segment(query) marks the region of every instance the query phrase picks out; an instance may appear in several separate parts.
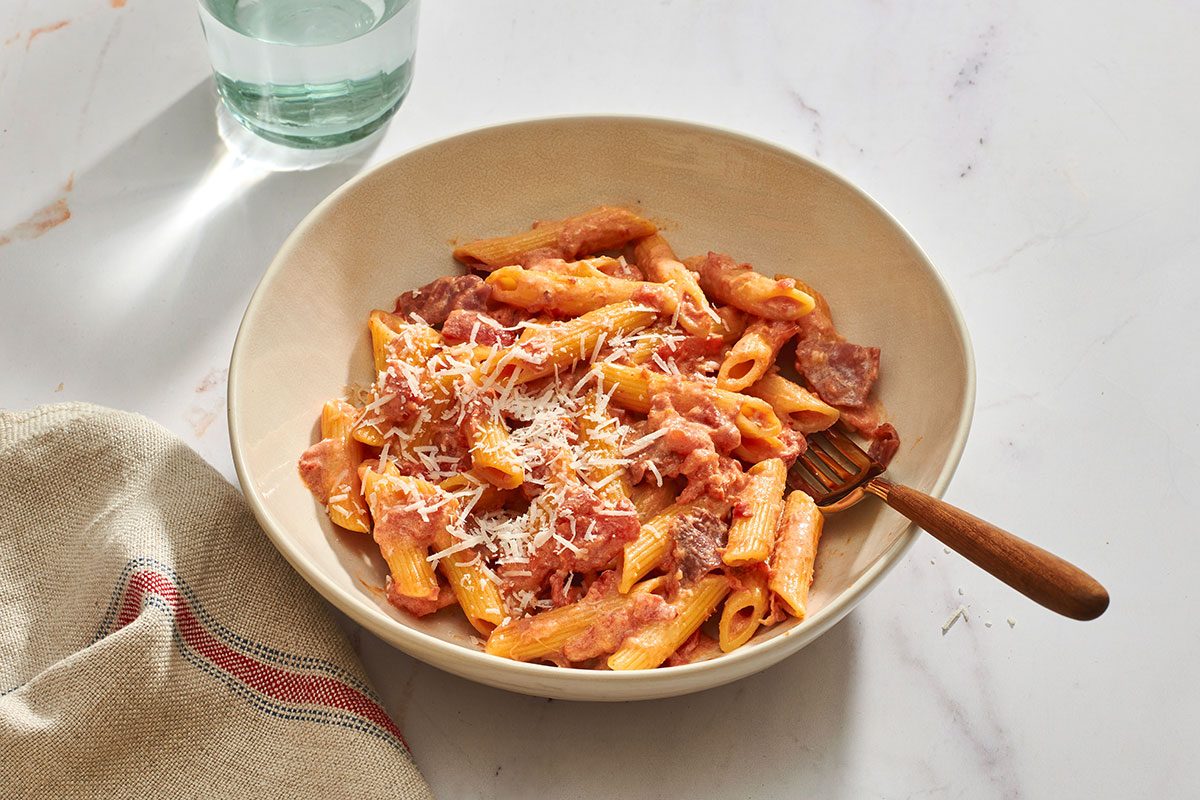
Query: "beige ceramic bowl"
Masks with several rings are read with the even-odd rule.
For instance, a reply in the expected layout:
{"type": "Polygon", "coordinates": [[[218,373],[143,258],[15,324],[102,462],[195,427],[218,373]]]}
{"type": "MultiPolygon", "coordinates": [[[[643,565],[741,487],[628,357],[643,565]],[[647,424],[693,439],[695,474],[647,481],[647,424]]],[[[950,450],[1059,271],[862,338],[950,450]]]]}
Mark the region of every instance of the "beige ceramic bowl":
{"type": "Polygon", "coordinates": [[[658,222],[680,255],[723,250],[767,273],[795,273],[825,293],[847,338],[883,347],[880,391],[904,442],[889,474],[916,488],[941,496],[960,458],[971,419],[974,391],[973,363],[967,333],[947,289],[919,248],[887,213],[847,181],[790,151],[743,136],[686,123],[638,118],[594,117],[542,120],[484,129],[434,143],[390,161],[343,186],[308,215],[282,247],[249,303],[234,349],[229,378],[229,421],[234,459],[245,494],[264,529],[284,556],[326,598],[367,629],[416,658],[463,677],[518,692],[567,699],[616,701],[664,697],[706,689],[758,672],[801,649],[848,613],[900,558],[919,532],[908,522],[873,499],[828,520],[821,546],[808,620],[774,626],[731,655],[687,666],[625,673],[562,669],[500,659],[481,652],[455,608],[419,621],[389,606],[381,592],[386,568],[369,538],[333,527],[297,477],[296,458],[315,440],[320,404],[371,375],[366,316],[373,307],[389,308],[397,294],[459,269],[451,257],[452,241],[524,229],[533,219],[561,217],[604,202],[640,209],[658,222]]]}

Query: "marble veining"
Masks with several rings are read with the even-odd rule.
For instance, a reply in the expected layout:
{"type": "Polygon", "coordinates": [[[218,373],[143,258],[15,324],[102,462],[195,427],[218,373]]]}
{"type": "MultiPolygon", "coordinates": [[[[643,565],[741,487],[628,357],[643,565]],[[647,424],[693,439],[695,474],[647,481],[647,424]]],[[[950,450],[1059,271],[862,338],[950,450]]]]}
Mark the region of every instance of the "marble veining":
{"type": "Polygon", "coordinates": [[[1200,658],[1194,613],[1200,435],[1194,404],[1200,381],[1189,347],[1200,338],[1200,237],[1196,231],[1200,54],[1186,34],[1200,27],[1196,5],[1101,2],[924,4],[903,0],[855,0],[838,4],[615,0],[605,3],[426,1],[413,92],[381,140],[354,160],[308,173],[270,174],[227,156],[215,136],[214,95],[195,9],[188,2],[50,0],[0,4],[0,199],[0,404],[15,407],[79,398],[143,412],[172,429],[233,480],[225,417],[226,366],[240,316],[265,265],[293,226],[323,197],[354,174],[424,141],[485,124],[562,113],[615,112],[677,117],[741,130],[816,157],[863,186],[905,225],[943,273],[971,329],[980,374],[975,428],[947,498],[1079,561],[1110,586],[1113,608],[1098,622],[1081,625],[1050,616],[925,536],[859,609],[804,651],[758,676],[695,696],[627,705],[585,705],[518,696],[464,682],[408,658],[342,620],[434,789],[443,797],[664,797],[991,798],[1200,796],[1200,765],[1194,757],[1200,694],[1187,672],[1200,658]],[[968,613],[943,634],[942,626],[961,605],[968,613]]]}

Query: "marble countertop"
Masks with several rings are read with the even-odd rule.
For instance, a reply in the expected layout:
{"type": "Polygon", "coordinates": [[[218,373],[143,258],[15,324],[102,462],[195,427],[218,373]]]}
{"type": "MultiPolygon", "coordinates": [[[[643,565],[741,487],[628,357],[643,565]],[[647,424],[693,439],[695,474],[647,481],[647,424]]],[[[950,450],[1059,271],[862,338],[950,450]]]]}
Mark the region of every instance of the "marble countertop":
{"type": "Polygon", "coordinates": [[[409,99],[369,157],[311,172],[249,175],[229,167],[214,129],[214,94],[196,13],[190,4],[135,0],[14,1],[0,7],[0,404],[11,408],[76,398],[143,412],[176,432],[233,480],[223,397],[228,358],[242,311],[268,260],[291,228],[325,195],[356,172],[419,143],[476,126],[531,116],[584,112],[648,113],[732,127],[816,157],[867,189],[905,224],[946,277],[973,334],[980,381],[974,430],[947,498],[1077,561],[1109,586],[1114,603],[1102,620],[1081,625],[1046,613],[926,537],[851,615],[810,647],[757,677],[694,696],[628,705],[579,705],[507,694],[440,673],[352,630],[367,666],[435,790],[443,797],[1182,797],[1200,794],[1196,735],[1200,697],[1191,673],[1200,657],[1194,572],[1200,557],[1200,427],[1193,404],[1200,391],[1194,346],[1200,341],[1199,104],[1200,53],[1181,32],[1200,27],[1200,8],[1184,4],[1068,3],[756,2],[426,2],[422,14],[416,81],[409,99]],[[942,625],[961,604],[969,615],[943,635],[942,625]]]}

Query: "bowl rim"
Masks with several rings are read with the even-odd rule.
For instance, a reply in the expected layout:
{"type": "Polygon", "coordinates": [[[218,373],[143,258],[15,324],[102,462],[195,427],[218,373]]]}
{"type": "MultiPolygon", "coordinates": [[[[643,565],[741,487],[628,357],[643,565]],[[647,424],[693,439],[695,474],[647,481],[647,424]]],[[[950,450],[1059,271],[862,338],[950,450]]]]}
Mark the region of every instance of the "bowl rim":
{"type": "Polygon", "coordinates": [[[259,280],[240,322],[230,360],[227,394],[227,417],[233,463],[245,497],[264,532],[292,567],[329,602],[364,628],[417,659],[432,664],[426,653],[432,651],[442,660],[457,661],[487,670],[513,673],[527,679],[557,681],[584,679],[613,686],[666,684],[695,673],[724,670],[732,674],[713,686],[740,676],[735,666],[749,659],[765,657],[769,651],[791,646],[792,651],[764,663],[764,667],[783,659],[821,635],[848,614],[901,559],[919,536],[918,525],[910,522],[870,566],[826,606],[790,630],[754,647],[742,648],[707,661],[650,670],[610,671],[568,668],[510,660],[444,640],[378,613],[309,563],[292,544],[283,523],[277,521],[254,487],[241,443],[239,401],[246,330],[287,261],[307,233],[327,211],[362,184],[401,159],[444,143],[503,129],[567,123],[606,123],[649,124],[697,133],[714,134],[800,161],[860,196],[900,232],[933,277],[945,303],[965,354],[966,397],[953,434],[950,451],[929,493],[942,498],[959,465],[973,420],[976,397],[976,370],[973,346],[963,315],[942,275],[906,228],[869,193],[838,172],[816,160],[758,136],[704,122],[639,114],[602,114],[584,113],[533,117],[463,129],[413,146],[347,180],[309,211],[286,238],[259,280]]]}

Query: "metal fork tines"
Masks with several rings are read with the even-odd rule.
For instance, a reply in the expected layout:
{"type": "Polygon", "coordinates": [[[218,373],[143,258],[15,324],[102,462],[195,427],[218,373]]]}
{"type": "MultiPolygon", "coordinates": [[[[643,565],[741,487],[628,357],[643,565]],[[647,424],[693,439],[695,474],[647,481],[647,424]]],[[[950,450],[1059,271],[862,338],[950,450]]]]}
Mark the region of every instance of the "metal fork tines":
{"type": "Polygon", "coordinates": [[[808,436],[808,448],[795,463],[789,474],[789,484],[791,488],[801,490],[810,495],[818,506],[828,505],[836,502],[883,472],[883,468],[875,462],[845,434],[835,427],[808,436]]]}

